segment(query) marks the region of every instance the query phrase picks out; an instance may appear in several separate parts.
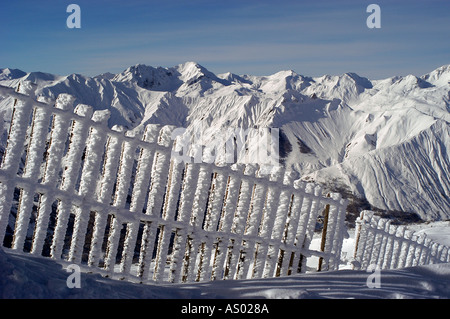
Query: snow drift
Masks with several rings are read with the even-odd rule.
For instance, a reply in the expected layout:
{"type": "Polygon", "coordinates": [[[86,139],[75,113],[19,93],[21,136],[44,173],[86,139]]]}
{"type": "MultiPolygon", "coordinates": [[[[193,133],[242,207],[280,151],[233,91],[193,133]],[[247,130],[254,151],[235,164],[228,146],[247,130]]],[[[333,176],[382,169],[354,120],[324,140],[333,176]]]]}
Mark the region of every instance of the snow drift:
{"type": "Polygon", "coordinates": [[[23,298],[42,299],[145,299],[215,299],[306,299],[379,298],[386,299],[425,298],[429,299],[450,298],[450,268],[449,264],[438,264],[394,270],[381,271],[380,288],[368,288],[367,283],[369,274],[365,271],[344,270],[297,275],[286,277],[261,279],[225,281],[221,280],[207,283],[174,284],[154,284],[144,285],[104,278],[99,275],[82,272],[80,276],[80,288],[68,288],[67,281],[72,272],[66,269],[68,265],[61,265],[52,260],[4,252],[0,247],[0,298],[7,299],[23,298]]]}

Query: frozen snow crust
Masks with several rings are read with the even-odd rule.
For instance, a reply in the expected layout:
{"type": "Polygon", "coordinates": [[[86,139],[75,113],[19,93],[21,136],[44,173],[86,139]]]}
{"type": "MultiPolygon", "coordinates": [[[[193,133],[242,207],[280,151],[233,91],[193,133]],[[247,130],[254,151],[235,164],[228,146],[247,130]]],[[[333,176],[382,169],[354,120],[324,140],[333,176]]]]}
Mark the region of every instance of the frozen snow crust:
{"type": "MultiPolygon", "coordinates": [[[[62,76],[39,72],[26,73],[15,69],[0,69],[0,85],[16,88],[20,82],[24,90],[42,100],[52,100],[61,93],[73,94],[77,103],[92,105],[95,110],[110,110],[109,127],[116,125],[142,132],[146,124],[153,123],[187,128],[186,134],[192,134],[200,130],[205,133],[204,145],[213,146],[226,128],[280,127],[281,142],[280,151],[282,163],[297,170],[305,180],[319,182],[332,190],[343,191],[364,199],[373,207],[392,211],[414,213],[426,220],[444,220],[450,218],[450,163],[448,149],[450,142],[450,65],[440,67],[420,77],[412,75],[398,76],[380,80],[370,80],[354,73],[333,76],[307,77],[292,71],[283,71],[267,76],[238,75],[230,73],[216,75],[195,62],[189,62],[169,68],[134,65],[118,74],[104,74],[92,78],[77,74],[62,76]]],[[[11,116],[12,98],[0,97],[0,112],[5,111],[4,118],[6,122],[11,116]]],[[[258,148],[250,141],[246,156],[252,157],[258,148]]]]}
{"type": "Polygon", "coordinates": [[[148,285],[136,284],[104,278],[99,275],[85,273],[81,273],[81,288],[67,288],[66,281],[70,273],[65,270],[68,265],[61,265],[50,259],[22,255],[0,249],[0,298],[8,299],[15,298],[33,298],[40,299],[44,298],[113,299],[120,298],[124,299],[145,298],[174,299],[194,299],[211,298],[243,299],[247,298],[258,299],[300,299],[343,298],[381,298],[385,299],[424,298],[430,299],[439,298],[450,298],[450,264],[438,264],[394,270],[381,270],[381,288],[368,288],[366,282],[370,273],[363,271],[346,270],[298,275],[288,277],[251,280],[217,281],[206,283],[176,284],[152,284],[148,285]]]}

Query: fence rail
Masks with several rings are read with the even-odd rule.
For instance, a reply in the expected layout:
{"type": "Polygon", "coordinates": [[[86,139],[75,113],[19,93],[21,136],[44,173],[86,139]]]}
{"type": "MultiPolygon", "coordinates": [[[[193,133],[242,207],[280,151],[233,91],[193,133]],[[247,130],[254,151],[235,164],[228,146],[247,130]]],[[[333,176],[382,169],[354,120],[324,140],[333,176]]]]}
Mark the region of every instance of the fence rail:
{"type": "Polygon", "coordinates": [[[321,257],[321,269],[338,269],[343,238],[346,203],[338,193],[324,198],[321,186],[294,180],[294,175],[279,168],[266,173],[259,166],[237,164],[230,166],[220,166],[215,164],[182,162],[173,156],[172,126],[148,125],[141,136],[133,136],[116,128],[107,128],[109,111],[93,111],[92,107],[80,104],[73,108],[74,98],[66,94],[59,95],[53,107],[1,86],[0,91],[17,99],[10,124],[7,143],[0,169],[0,238],[5,246],[18,251],[84,265],[93,271],[116,277],[144,282],[153,281],[183,282],[280,276],[306,271],[306,259],[311,256],[321,257]],[[321,251],[309,250],[318,217],[326,207],[328,221],[321,251]]]}
{"type": "Polygon", "coordinates": [[[367,269],[370,265],[374,264],[383,269],[392,269],[445,262],[450,262],[450,248],[444,245],[435,242],[430,239],[423,233],[419,234],[415,233],[404,226],[393,225],[390,220],[377,216],[371,211],[363,211],[357,221],[356,232],[355,236],[356,240],[354,254],[355,261],[354,266],[355,269],[367,269]]]}

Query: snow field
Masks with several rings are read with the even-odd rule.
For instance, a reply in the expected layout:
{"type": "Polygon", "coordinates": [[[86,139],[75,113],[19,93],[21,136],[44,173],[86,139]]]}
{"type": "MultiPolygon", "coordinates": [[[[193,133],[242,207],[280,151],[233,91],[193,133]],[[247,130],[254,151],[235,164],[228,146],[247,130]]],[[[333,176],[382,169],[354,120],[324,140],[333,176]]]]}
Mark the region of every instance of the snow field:
{"type": "MultiPolygon", "coordinates": [[[[56,262],[47,258],[26,256],[16,251],[0,249],[0,296],[5,299],[14,298],[70,298],[91,299],[95,298],[122,299],[216,299],[220,298],[233,299],[290,299],[294,303],[294,299],[409,299],[413,298],[424,299],[450,299],[450,264],[445,263],[390,270],[381,270],[381,288],[367,288],[368,277],[372,272],[342,268],[338,271],[320,272],[312,272],[285,277],[258,279],[234,280],[230,281],[220,280],[207,283],[198,282],[178,284],[158,283],[149,283],[145,285],[102,277],[96,274],[89,273],[89,268],[82,267],[81,289],[69,289],[65,282],[71,273],[66,271],[67,262],[56,262]]],[[[410,226],[418,232],[428,233],[431,237],[436,227],[448,234],[449,226],[446,221],[410,226]]],[[[349,237],[344,241],[343,254],[352,255],[355,238],[353,229],[349,237]]],[[[320,237],[314,237],[311,248],[320,247],[320,237]]],[[[307,260],[312,262],[316,256],[307,260]]],[[[449,241],[440,243],[449,245],[449,241]]]]}

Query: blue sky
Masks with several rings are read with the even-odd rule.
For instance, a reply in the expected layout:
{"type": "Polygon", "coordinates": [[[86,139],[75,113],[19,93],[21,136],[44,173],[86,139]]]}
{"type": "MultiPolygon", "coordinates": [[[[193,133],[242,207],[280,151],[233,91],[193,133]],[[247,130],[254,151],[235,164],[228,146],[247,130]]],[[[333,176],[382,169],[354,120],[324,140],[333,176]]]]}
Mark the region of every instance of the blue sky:
{"type": "Polygon", "coordinates": [[[218,1],[210,0],[169,0],[165,1],[137,0],[97,0],[93,1],[75,0],[68,1],[56,0],[16,0],[3,2],[0,6],[0,68],[18,68],[27,72],[41,71],[63,75],[77,73],[93,76],[105,72],[117,73],[136,63],[168,67],[193,60],[215,73],[231,72],[238,74],[269,75],[278,71],[291,69],[302,75],[313,76],[351,72],[373,79],[410,74],[421,75],[450,62],[450,1],[446,0],[348,0],[344,1],[318,0],[311,1],[263,0],[218,1]],[[66,24],[67,6],[73,2],[81,7],[81,29],[69,29],[66,24]],[[377,3],[381,9],[381,29],[368,29],[366,7],[371,3],[377,3]]]}

